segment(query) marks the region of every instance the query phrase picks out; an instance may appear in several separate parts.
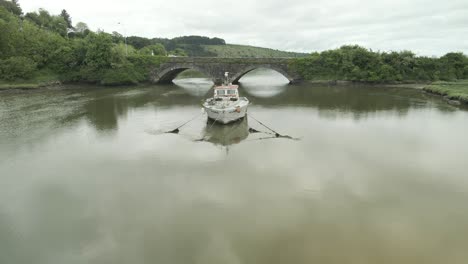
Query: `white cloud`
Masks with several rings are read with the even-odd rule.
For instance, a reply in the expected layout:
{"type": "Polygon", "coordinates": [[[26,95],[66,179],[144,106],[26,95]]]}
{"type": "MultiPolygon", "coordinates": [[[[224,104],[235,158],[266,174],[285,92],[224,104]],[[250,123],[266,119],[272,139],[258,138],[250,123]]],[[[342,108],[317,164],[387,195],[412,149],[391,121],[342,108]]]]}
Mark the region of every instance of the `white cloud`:
{"type": "Polygon", "coordinates": [[[224,38],[229,43],[255,45],[284,50],[306,51],[324,50],[338,47],[344,44],[359,44],[375,50],[400,50],[407,49],[423,55],[441,55],[450,51],[462,51],[468,54],[468,15],[468,0],[456,0],[431,2],[420,0],[383,0],[379,1],[365,0],[332,0],[328,1],[320,0],[272,0],[262,1],[240,0],[236,1],[218,0],[201,0],[197,1],[181,0],[176,1],[148,0],[113,0],[93,1],[89,0],[73,1],[41,0],[21,0],[21,5],[26,12],[42,7],[54,13],[58,13],[63,9],[67,9],[75,22],[84,21],[93,29],[99,28],[109,32],[114,31],[125,32],[129,35],[149,37],[174,37],[184,35],[204,35],[224,38]],[[119,26],[117,22],[122,22],[126,27],[119,26]]]}

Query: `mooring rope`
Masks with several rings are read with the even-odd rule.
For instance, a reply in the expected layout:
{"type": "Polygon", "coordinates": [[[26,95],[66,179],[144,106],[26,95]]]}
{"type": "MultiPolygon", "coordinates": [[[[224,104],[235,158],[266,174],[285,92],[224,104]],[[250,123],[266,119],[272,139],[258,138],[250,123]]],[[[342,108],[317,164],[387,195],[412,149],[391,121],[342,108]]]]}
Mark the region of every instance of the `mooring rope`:
{"type": "Polygon", "coordinates": [[[284,136],[280,134],[266,125],[264,124],[260,121],[251,115],[249,114],[248,116],[255,120],[257,122],[261,125],[263,126],[272,132],[273,132],[276,137],[282,137],[284,136]]]}
{"type": "Polygon", "coordinates": [[[200,114],[199,114],[191,119],[184,123],[178,127],[172,130],[165,132],[166,133],[172,133],[176,134],[179,133],[179,129],[184,126],[193,121],[205,113],[203,112],[200,114]]]}
{"type": "Polygon", "coordinates": [[[215,120],[214,119],[212,123],[209,128],[210,130],[217,121],[218,121],[218,116],[215,120]]]}
{"type": "MultiPolygon", "coordinates": [[[[208,130],[211,129],[218,119],[217,117],[214,121],[213,119],[213,121],[208,129],[208,130]]],[[[204,135],[201,139],[193,140],[197,142],[205,141],[205,139],[206,135],[204,135]]]]}
{"type": "Polygon", "coordinates": [[[275,134],[273,134],[264,132],[256,130],[252,128],[249,128],[249,132],[251,132],[252,130],[253,133],[260,132],[262,133],[274,135],[275,138],[286,138],[294,140],[301,140],[298,138],[294,138],[288,135],[283,135],[277,132],[266,125],[251,115],[249,114],[248,116],[250,117],[261,125],[268,129],[269,130],[275,134]]]}

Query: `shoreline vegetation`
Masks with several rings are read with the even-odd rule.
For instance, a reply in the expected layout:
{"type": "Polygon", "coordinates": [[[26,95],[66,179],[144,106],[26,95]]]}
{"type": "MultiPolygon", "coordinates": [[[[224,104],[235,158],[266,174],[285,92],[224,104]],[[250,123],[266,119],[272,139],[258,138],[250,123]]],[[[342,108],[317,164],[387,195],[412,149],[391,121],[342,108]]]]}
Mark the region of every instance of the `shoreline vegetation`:
{"type": "Polygon", "coordinates": [[[435,82],[423,88],[424,91],[436,95],[443,96],[445,100],[449,103],[453,105],[458,105],[463,104],[468,105],[468,80],[460,80],[458,81],[447,82],[443,81],[435,82]]]}
{"type": "MultiPolygon", "coordinates": [[[[417,56],[411,51],[376,52],[356,45],[346,45],[337,49],[307,54],[281,51],[256,47],[228,44],[223,39],[200,36],[187,36],[170,39],[131,36],[127,37],[117,32],[91,31],[85,23],[79,22],[73,25],[71,17],[65,9],[58,15],[54,15],[43,9],[24,14],[17,1],[0,0],[0,90],[15,89],[36,89],[63,84],[83,83],[106,86],[133,85],[149,82],[151,69],[166,61],[169,55],[179,56],[206,57],[263,57],[288,56],[292,59],[289,67],[301,75],[305,81],[334,85],[352,84],[407,87],[421,89],[427,92],[440,95],[452,101],[468,102],[468,57],[460,52],[452,52],[440,57],[417,56]]],[[[200,75],[191,71],[181,74],[180,78],[200,75]]]]}

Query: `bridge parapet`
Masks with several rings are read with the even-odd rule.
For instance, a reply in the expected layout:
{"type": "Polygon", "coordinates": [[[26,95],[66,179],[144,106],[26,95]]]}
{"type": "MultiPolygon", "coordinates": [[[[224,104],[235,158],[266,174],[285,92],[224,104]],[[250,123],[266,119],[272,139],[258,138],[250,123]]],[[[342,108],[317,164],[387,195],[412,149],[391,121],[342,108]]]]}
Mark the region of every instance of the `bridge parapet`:
{"type": "Polygon", "coordinates": [[[250,63],[256,64],[273,63],[286,63],[291,61],[295,58],[230,58],[210,57],[169,57],[166,63],[186,63],[190,62],[195,63],[250,63]]]}

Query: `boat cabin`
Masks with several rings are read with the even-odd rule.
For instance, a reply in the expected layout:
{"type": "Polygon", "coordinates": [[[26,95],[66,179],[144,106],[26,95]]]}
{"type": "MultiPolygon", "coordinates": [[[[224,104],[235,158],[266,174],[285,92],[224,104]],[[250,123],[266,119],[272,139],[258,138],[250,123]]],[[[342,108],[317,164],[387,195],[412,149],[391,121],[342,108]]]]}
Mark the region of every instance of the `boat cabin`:
{"type": "Polygon", "coordinates": [[[217,98],[239,98],[238,87],[237,85],[229,85],[227,86],[219,86],[215,87],[214,92],[214,97],[217,98]]]}

